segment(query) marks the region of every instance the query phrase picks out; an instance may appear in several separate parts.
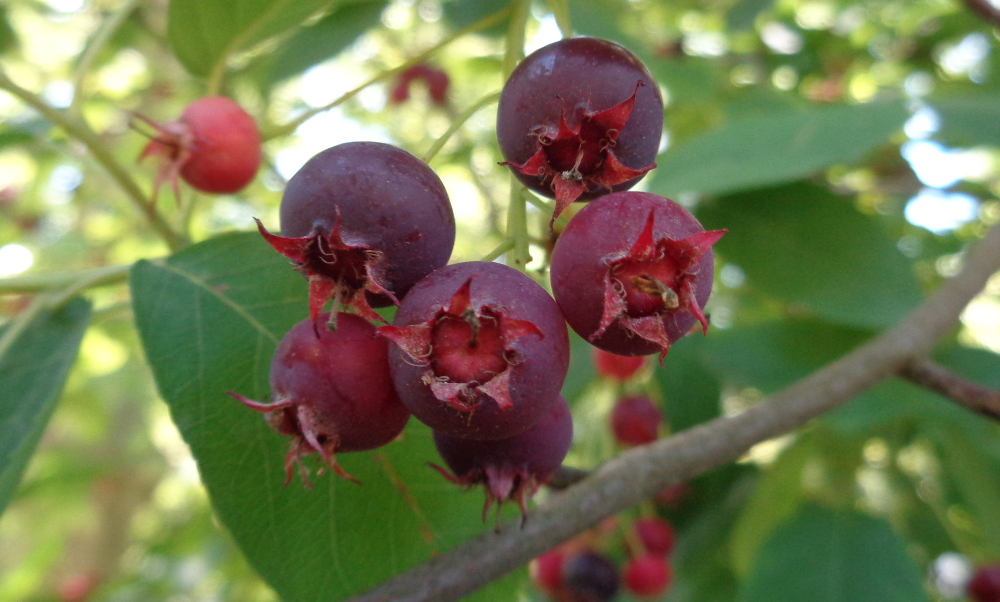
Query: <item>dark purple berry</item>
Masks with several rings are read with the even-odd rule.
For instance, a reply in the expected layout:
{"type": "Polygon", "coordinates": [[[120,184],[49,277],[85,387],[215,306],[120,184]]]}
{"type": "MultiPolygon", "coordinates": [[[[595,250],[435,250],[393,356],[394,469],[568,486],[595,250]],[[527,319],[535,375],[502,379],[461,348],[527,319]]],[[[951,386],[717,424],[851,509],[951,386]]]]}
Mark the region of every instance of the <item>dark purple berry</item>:
{"type": "Polygon", "coordinates": [[[561,312],[547,292],[525,274],[501,264],[489,262],[458,263],[437,270],[414,286],[400,304],[392,326],[379,327],[379,333],[394,342],[389,353],[393,381],[403,402],[417,418],[441,434],[472,439],[504,439],[528,429],[543,417],[557,398],[568,369],[569,352],[568,333],[561,312]]]}
{"type": "Polygon", "coordinates": [[[697,219],[677,203],[656,194],[626,191],[609,194],[591,203],[575,216],[557,241],[551,258],[551,279],[554,295],[570,326],[594,346],[615,354],[633,356],[659,353],[661,362],[672,343],[683,336],[698,322],[705,331],[709,324],[702,310],[712,290],[714,262],[711,247],[726,231],[722,230],[706,232],[697,219]]]}
{"type": "Polygon", "coordinates": [[[374,449],[390,442],[400,434],[408,421],[409,413],[400,401],[390,382],[386,340],[376,336],[375,326],[357,315],[341,313],[335,333],[322,328],[315,335],[312,320],[298,322],[279,342],[270,367],[271,404],[260,403],[231,392],[229,394],[252,409],[264,413],[268,423],[275,431],[293,438],[285,460],[286,484],[291,481],[293,466],[298,465],[304,483],[309,486],[308,473],[301,461],[302,457],[316,453],[340,476],[356,481],[337,464],[334,454],[374,449]]]}
{"type": "Polygon", "coordinates": [[[425,163],[402,149],[376,142],[351,142],[332,147],[314,156],[288,182],[280,208],[282,236],[271,235],[258,220],[259,231],[277,251],[290,258],[310,282],[310,316],[315,320],[328,300],[333,299],[335,311],[342,307],[350,308],[369,320],[381,320],[370,308],[395,304],[419,279],[448,262],[455,240],[455,222],[448,196],[440,179],[425,163]]]}
{"type": "Polygon", "coordinates": [[[483,511],[483,518],[495,500],[499,505],[508,500],[516,500],[525,516],[527,502],[561,465],[572,442],[573,429],[571,413],[564,398],[559,396],[546,415],[529,429],[509,438],[497,440],[478,440],[458,438],[435,432],[434,439],[437,450],[453,475],[435,466],[449,480],[467,486],[484,484],[486,492],[486,501],[483,511]]]}
{"type": "Polygon", "coordinates": [[[556,199],[555,219],[572,201],[592,199],[613,190],[628,190],[650,170],[659,147],[664,116],[662,98],[652,76],[636,56],[617,44],[601,39],[581,37],[561,40],[535,51],[520,63],[506,82],[499,103],[497,121],[497,137],[506,163],[525,186],[556,199]]]}
{"type": "Polygon", "coordinates": [[[1000,565],[989,565],[978,568],[967,587],[967,591],[970,598],[975,602],[1000,602],[1000,565]]]}
{"type": "Polygon", "coordinates": [[[620,580],[618,569],[607,557],[592,551],[585,551],[566,558],[563,565],[563,578],[564,590],[573,596],[574,602],[606,602],[612,600],[619,590],[620,580]]]}

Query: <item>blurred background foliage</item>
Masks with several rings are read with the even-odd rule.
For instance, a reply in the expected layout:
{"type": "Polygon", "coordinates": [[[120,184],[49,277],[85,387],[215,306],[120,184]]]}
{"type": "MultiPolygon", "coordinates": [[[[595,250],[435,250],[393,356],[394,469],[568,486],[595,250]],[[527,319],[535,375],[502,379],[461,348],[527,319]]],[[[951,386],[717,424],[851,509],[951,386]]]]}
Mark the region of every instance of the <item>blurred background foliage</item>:
{"type": "MultiPolygon", "coordinates": [[[[242,516],[221,511],[239,502],[223,491],[214,501],[228,528],[217,520],[194,458],[175,424],[185,407],[170,394],[185,373],[157,359],[186,348],[183,314],[150,304],[167,268],[217,274],[206,258],[219,248],[263,271],[251,237],[224,233],[252,230],[252,216],[274,225],[283,184],[312,154],[340,142],[377,139],[423,155],[466,109],[502,86],[510,18],[517,10],[495,0],[220,1],[207,0],[5,0],[0,10],[0,272],[0,510],[0,600],[248,600],[307,599],[315,590],[275,580],[260,551],[237,547],[242,516]],[[93,149],[103,147],[148,195],[155,167],[135,162],[147,138],[131,124],[136,113],[164,123],[209,90],[233,96],[257,119],[266,137],[266,167],[239,195],[212,197],[184,188],[180,204],[164,193],[156,208],[164,224],[198,245],[169,260],[140,263],[127,287],[128,265],[169,255],[172,247],[93,149]],[[447,101],[439,104],[418,81],[405,103],[389,102],[395,68],[446,41],[425,60],[449,75],[447,101]],[[377,79],[328,111],[320,110],[373,78],[377,79]],[[31,105],[23,90],[56,114],[31,105]],[[71,131],[82,121],[92,138],[71,131]]],[[[526,51],[560,38],[555,12],[569,15],[574,33],[617,40],[641,57],[659,82],[668,105],[660,165],[638,187],[672,197],[693,209],[706,227],[730,229],[716,247],[718,269],[710,335],[681,340],[661,368],[651,365],[625,385],[596,377],[587,344],[575,338],[573,364],[563,393],[573,402],[577,434],[568,465],[590,468],[618,452],[607,430],[607,412],[622,390],[652,391],[675,432],[755,403],[890,326],[961,265],[964,247],[1000,218],[1000,70],[998,29],[957,0],[572,0],[527,3],[526,51]]],[[[964,563],[1000,562],[1000,428],[903,380],[889,381],[796,433],[757,445],[740,463],[708,473],[676,495],[633,511],[667,516],[681,532],[669,601],[959,600],[964,563]],[[829,578],[852,585],[836,595],[823,588],[829,578]],[[824,542],[823,563],[808,562],[815,542],[824,542]]],[[[449,189],[460,231],[452,261],[479,260],[503,241],[510,176],[499,166],[492,104],[474,113],[431,161],[449,189]]],[[[935,359],[970,379],[1000,389],[1000,280],[995,279],[969,307],[935,359]]],[[[416,467],[408,483],[469,510],[449,543],[477,532],[480,492],[444,492],[435,473],[416,467]]],[[[531,275],[545,283],[548,213],[530,204],[531,275]]],[[[522,570],[499,586],[491,599],[541,599],[522,570]]],[[[185,431],[203,466],[220,453],[202,436],[185,431]]],[[[278,287],[300,297],[301,285],[281,275],[278,287]]],[[[411,444],[426,447],[426,432],[411,424],[411,444]]],[[[266,371],[257,370],[253,387],[266,393],[266,371]]],[[[374,528],[380,517],[366,517],[356,529],[374,528]]],[[[271,320],[288,328],[291,312],[271,320]]],[[[236,331],[212,331],[223,342],[236,331]]]]}

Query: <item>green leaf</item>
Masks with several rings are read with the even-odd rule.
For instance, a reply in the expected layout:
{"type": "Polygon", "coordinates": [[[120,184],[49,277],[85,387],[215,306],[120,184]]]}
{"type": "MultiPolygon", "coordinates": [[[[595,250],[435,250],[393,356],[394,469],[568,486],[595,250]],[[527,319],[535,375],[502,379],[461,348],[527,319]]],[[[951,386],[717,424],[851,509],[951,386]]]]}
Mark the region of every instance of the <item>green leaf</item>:
{"type": "Polygon", "coordinates": [[[841,356],[865,341],[872,334],[867,331],[846,328],[814,320],[788,320],[761,323],[727,330],[712,330],[706,344],[707,362],[729,383],[738,386],[752,386],[766,393],[776,392],[841,356]]]}
{"type": "Polygon", "coordinates": [[[175,55],[189,72],[197,76],[208,76],[218,62],[227,60],[229,56],[300,24],[309,17],[334,4],[336,0],[170,0],[168,11],[168,39],[175,55]]]}
{"type": "Polygon", "coordinates": [[[943,138],[958,144],[982,144],[1000,146],[1000,95],[979,93],[965,96],[946,98],[931,101],[931,104],[941,117],[940,133],[943,138]]]}
{"type": "Polygon", "coordinates": [[[758,15],[771,8],[775,0],[740,0],[726,12],[726,21],[729,29],[735,31],[743,30],[752,28],[758,15]]]}
{"type": "Polygon", "coordinates": [[[360,2],[340,7],[311,26],[302,29],[284,43],[275,58],[270,70],[268,83],[272,85],[299,74],[312,66],[337,55],[368,30],[380,23],[381,14],[387,3],[387,0],[373,0],[360,2]]]}
{"type": "Polygon", "coordinates": [[[797,183],[780,187],[731,195],[699,209],[698,216],[707,228],[728,228],[729,232],[714,247],[720,254],[743,269],[750,285],[759,292],[792,304],[794,308],[836,323],[863,328],[884,328],[894,324],[921,300],[921,290],[910,264],[876,220],[857,211],[847,199],[818,186],[797,183]]]}
{"type": "Polygon", "coordinates": [[[706,340],[698,335],[685,337],[673,344],[663,366],[656,369],[654,375],[665,403],[666,415],[672,432],[679,432],[712,419],[720,415],[720,403],[721,389],[716,374],[707,367],[701,354],[706,340]]]}
{"type": "MultiPolygon", "coordinates": [[[[139,262],[133,270],[131,284],[136,321],[156,382],[185,441],[189,444],[216,512],[252,565],[286,602],[340,599],[366,589],[487,528],[481,521],[482,491],[466,491],[448,482],[425,464],[437,459],[429,429],[412,419],[401,439],[372,452],[340,454],[337,461],[364,484],[359,486],[329,474],[312,477],[316,487],[307,491],[298,479],[282,488],[287,439],[269,429],[259,414],[250,411],[224,393],[231,390],[262,401],[268,398],[268,370],[276,344],[289,328],[307,315],[306,282],[254,232],[221,236],[186,249],[162,263],[139,262]]],[[[511,599],[511,584],[524,579],[523,571],[489,589],[482,596],[511,599]]]]}
{"type": "MultiPolygon", "coordinates": [[[[80,342],[90,320],[91,303],[77,297],[56,311],[42,311],[16,338],[0,360],[0,480],[0,514],[4,510],[17,486],[55,407],[69,371],[78,352],[80,342]]],[[[0,332],[0,337],[7,332],[8,324],[0,332]]]]}
{"type": "Polygon", "coordinates": [[[768,115],[740,114],[723,123],[721,127],[668,150],[658,158],[650,188],[652,192],[670,197],[689,192],[715,194],[795,180],[833,164],[855,161],[883,143],[905,123],[908,114],[901,102],[880,102],[858,105],[839,105],[817,106],[802,110],[774,112],[768,115]]]}
{"type": "Polygon", "coordinates": [[[907,553],[903,543],[886,521],[854,512],[839,512],[807,505],[792,519],[777,529],[761,548],[740,597],[741,602],[913,602],[928,601],[917,566],[907,553]]]}

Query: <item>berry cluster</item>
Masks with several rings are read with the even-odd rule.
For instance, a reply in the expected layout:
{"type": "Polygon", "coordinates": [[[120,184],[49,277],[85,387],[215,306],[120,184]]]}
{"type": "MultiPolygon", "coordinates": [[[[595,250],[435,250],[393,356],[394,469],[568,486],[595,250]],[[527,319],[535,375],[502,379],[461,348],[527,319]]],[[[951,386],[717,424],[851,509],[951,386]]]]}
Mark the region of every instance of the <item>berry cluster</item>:
{"type": "MultiPolygon", "coordinates": [[[[608,362],[611,377],[628,380],[643,366],[643,355],[658,353],[662,361],[671,343],[699,324],[703,330],[709,325],[702,311],[712,287],[712,245],[724,231],[706,232],[692,215],[668,198],[626,190],[652,168],[662,129],[663,107],[657,86],[638,58],[616,44],[589,37],[559,41],[527,57],[509,79],[501,95],[497,131],[506,164],[524,184],[556,200],[553,219],[573,201],[595,199],[574,217],[555,244],[551,264],[552,295],[525,273],[495,262],[473,261],[448,265],[456,234],[450,200],[438,176],[422,161],[395,146],[371,142],[341,143],[314,156],[289,181],[280,204],[280,236],[257,221],[259,233],[309,281],[309,316],[282,339],[271,366],[271,403],[262,403],[229,393],[251,409],[264,413],[271,428],[292,438],[285,462],[288,481],[297,465],[305,483],[310,483],[301,458],[314,452],[338,475],[352,479],[337,463],[335,454],[375,448],[397,437],[411,414],[433,430],[435,443],[446,467],[433,466],[455,484],[486,486],[485,514],[494,502],[515,500],[521,508],[562,463],[574,431],[569,408],[560,393],[569,365],[568,324],[597,348],[622,357],[608,362]],[[398,306],[390,325],[373,309],[398,306]]],[[[614,421],[619,440],[633,446],[656,439],[660,417],[648,396],[623,401],[614,421]]],[[[662,561],[663,547],[643,544],[646,553],[636,556],[625,571],[626,586],[640,593],[664,588],[669,576],[662,561]]],[[[433,85],[429,68],[404,73],[399,86],[421,77],[433,85]]],[[[600,573],[583,567],[587,579],[600,573]]]]}
{"type": "Polygon", "coordinates": [[[532,562],[529,568],[533,583],[556,602],[605,602],[613,599],[621,587],[639,599],[658,599],[669,587],[673,575],[669,559],[674,548],[675,534],[671,524],[657,517],[637,519],[622,539],[626,559],[620,571],[612,557],[598,550],[609,547],[609,539],[617,532],[614,521],[607,527],[599,527],[592,532],[583,534],[541,555],[532,562]]]}

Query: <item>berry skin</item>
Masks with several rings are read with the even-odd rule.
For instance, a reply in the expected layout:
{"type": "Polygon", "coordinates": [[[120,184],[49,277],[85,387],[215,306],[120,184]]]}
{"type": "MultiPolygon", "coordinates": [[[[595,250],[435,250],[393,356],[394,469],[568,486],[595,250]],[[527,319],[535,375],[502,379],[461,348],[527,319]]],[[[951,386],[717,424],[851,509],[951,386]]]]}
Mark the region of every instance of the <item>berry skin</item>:
{"type": "Polygon", "coordinates": [[[618,400],[612,410],[610,418],[611,428],[616,441],[625,446],[635,446],[647,444],[657,440],[659,435],[658,430],[663,417],[651,399],[647,395],[626,396],[618,400]]]}
{"type": "Polygon", "coordinates": [[[402,149],[376,142],[351,142],[326,149],[309,160],[288,182],[281,202],[280,213],[282,236],[271,235],[258,220],[258,229],[273,248],[290,259],[310,281],[309,310],[314,322],[328,300],[333,299],[335,312],[344,306],[372,321],[382,320],[371,308],[395,304],[421,278],[448,262],[455,239],[455,222],[448,196],[440,179],[425,163],[402,149]]]}
{"type": "Polygon", "coordinates": [[[592,551],[584,551],[569,557],[564,561],[563,574],[564,591],[568,592],[572,597],[573,602],[606,602],[612,600],[618,592],[620,585],[620,578],[618,570],[612,562],[604,556],[592,551]]]}
{"type": "Polygon", "coordinates": [[[648,554],[631,558],[626,564],[623,570],[622,579],[627,590],[638,598],[657,598],[668,588],[672,575],[672,571],[666,559],[662,556],[648,554]]]}
{"type": "Polygon", "coordinates": [[[392,104],[400,104],[409,99],[411,83],[417,79],[422,79],[427,87],[428,95],[432,103],[445,108],[448,104],[448,92],[450,80],[446,72],[423,63],[418,63],[405,70],[398,76],[390,93],[388,101],[392,104]]]}
{"type": "Polygon", "coordinates": [[[560,311],[548,293],[528,276],[512,268],[494,262],[466,262],[436,270],[414,286],[400,304],[392,326],[379,327],[379,333],[395,343],[389,348],[392,378],[401,399],[415,417],[442,434],[469,439],[506,439],[530,428],[542,418],[556,400],[568,370],[569,354],[568,333],[560,311]]]}
{"type": "Polygon", "coordinates": [[[573,201],[593,199],[607,192],[630,189],[655,165],[653,161],[659,148],[664,116],[662,99],[652,76],[637,57],[621,46],[601,39],[581,37],[562,40],[541,48],[527,57],[517,66],[504,86],[499,103],[497,121],[498,142],[506,164],[524,185],[542,194],[557,199],[553,220],[573,201]]]}
{"type": "Polygon", "coordinates": [[[454,475],[435,465],[431,465],[452,482],[468,486],[485,484],[486,500],[483,511],[483,519],[495,500],[499,506],[506,500],[515,500],[521,508],[523,518],[527,513],[527,502],[542,484],[547,483],[553,472],[561,466],[572,441],[573,429],[571,413],[564,398],[560,396],[544,417],[527,430],[507,439],[486,441],[453,437],[435,432],[434,439],[437,450],[454,475]]]}
{"type": "Polygon", "coordinates": [[[530,565],[530,575],[533,581],[539,588],[549,592],[557,592],[563,588],[562,572],[565,556],[561,550],[557,549],[553,549],[546,552],[537,557],[530,565]]]}
{"type": "Polygon", "coordinates": [[[237,103],[228,98],[215,96],[202,98],[188,105],[177,120],[161,125],[140,116],[157,130],[157,134],[142,151],[140,159],[150,156],[160,157],[160,164],[154,183],[153,201],[162,183],[169,182],[179,202],[178,178],[182,178],[195,189],[214,194],[226,194],[238,192],[255,177],[261,161],[261,138],[255,122],[237,103]]]}
{"type": "Polygon", "coordinates": [[[610,353],[597,348],[593,348],[592,354],[595,367],[599,375],[621,381],[626,381],[633,377],[645,365],[645,358],[641,356],[623,356],[610,353]]]}
{"type": "Polygon", "coordinates": [[[671,344],[685,334],[697,323],[707,332],[708,322],[702,311],[712,289],[714,262],[711,246],[727,231],[721,230],[706,232],[697,219],[677,203],[656,194],[626,191],[613,193],[597,199],[575,215],[556,243],[551,260],[551,278],[554,295],[570,326],[581,336],[600,349],[620,355],[635,356],[659,352],[661,363],[671,344]]]}
{"type": "Polygon", "coordinates": [[[655,556],[668,556],[674,549],[676,535],[670,523],[657,517],[638,519],[634,525],[634,529],[641,543],[647,554],[655,556]]]}
{"type": "Polygon", "coordinates": [[[980,568],[976,571],[971,581],[968,583],[967,590],[969,597],[976,602],[1000,602],[1000,565],[989,565],[980,568]]]}
{"type": "Polygon", "coordinates": [[[337,332],[321,329],[316,337],[311,320],[302,320],[279,341],[270,369],[271,403],[260,403],[231,392],[227,393],[248,407],[262,413],[273,430],[293,437],[285,461],[286,475],[285,486],[291,481],[293,465],[297,465],[306,487],[311,487],[307,470],[301,462],[301,458],[316,452],[337,475],[358,482],[339,466],[333,454],[374,449],[390,442],[401,433],[409,418],[409,413],[400,401],[390,382],[386,341],[376,336],[375,327],[369,322],[355,315],[343,313],[339,316],[337,332]]]}

